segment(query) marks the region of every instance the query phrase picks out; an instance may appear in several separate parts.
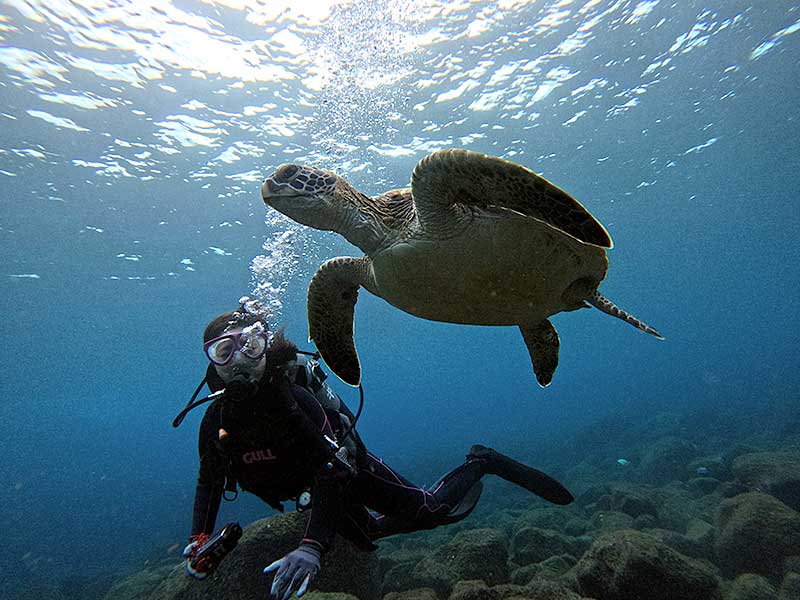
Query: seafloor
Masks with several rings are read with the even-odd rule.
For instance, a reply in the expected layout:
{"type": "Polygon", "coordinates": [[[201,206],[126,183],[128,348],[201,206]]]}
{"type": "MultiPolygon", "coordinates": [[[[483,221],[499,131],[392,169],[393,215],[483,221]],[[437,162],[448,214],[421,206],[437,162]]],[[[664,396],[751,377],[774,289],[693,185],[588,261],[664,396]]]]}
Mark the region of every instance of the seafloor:
{"type": "MultiPolygon", "coordinates": [[[[478,510],[463,522],[433,531],[399,536],[381,542],[377,553],[360,553],[342,542],[325,558],[317,592],[306,595],[307,599],[376,600],[580,600],[800,600],[800,412],[763,407],[758,414],[731,407],[726,410],[708,408],[681,416],[660,415],[635,423],[612,416],[566,440],[551,441],[536,450],[519,448],[513,454],[558,475],[578,496],[570,507],[555,507],[504,482],[489,482],[478,510]]],[[[296,545],[304,517],[295,513],[259,520],[248,527],[239,545],[211,579],[199,583],[187,577],[174,554],[150,562],[136,573],[77,586],[35,586],[19,598],[134,600],[138,599],[265,599],[269,581],[261,572],[266,554],[279,555],[296,545]]]]}

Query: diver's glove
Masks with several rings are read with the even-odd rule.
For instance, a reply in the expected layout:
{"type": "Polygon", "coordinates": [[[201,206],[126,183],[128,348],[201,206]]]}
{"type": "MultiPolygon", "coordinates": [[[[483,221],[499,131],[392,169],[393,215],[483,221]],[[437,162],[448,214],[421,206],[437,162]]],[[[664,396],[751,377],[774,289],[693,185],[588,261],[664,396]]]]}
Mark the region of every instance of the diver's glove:
{"type": "Polygon", "coordinates": [[[185,563],[185,569],[189,575],[197,579],[205,579],[208,575],[211,569],[199,569],[192,565],[196,554],[196,550],[208,541],[209,537],[206,533],[190,536],[190,543],[184,548],[182,553],[183,557],[187,559],[185,563]]]}
{"type": "Polygon", "coordinates": [[[277,570],[270,591],[271,596],[278,600],[288,600],[296,590],[298,598],[303,596],[314,579],[320,571],[321,547],[318,543],[308,540],[304,540],[297,549],[290,552],[264,569],[263,573],[267,574],[277,570]]]}

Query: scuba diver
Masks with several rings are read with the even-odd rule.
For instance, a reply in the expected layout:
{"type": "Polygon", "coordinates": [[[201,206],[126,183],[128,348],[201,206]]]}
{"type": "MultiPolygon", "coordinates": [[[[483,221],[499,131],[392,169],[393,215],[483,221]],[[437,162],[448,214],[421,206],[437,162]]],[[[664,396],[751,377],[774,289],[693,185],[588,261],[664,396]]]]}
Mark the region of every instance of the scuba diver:
{"type": "Polygon", "coordinates": [[[574,498],[559,482],[488,447],[474,445],[464,461],[428,489],[416,486],[367,450],[355,428],[357,418],[323,380],[327,377],[317,362],[303,353],[279,331],[270,337],[265,316],[245,297],[239,309],[219,315],[208,324],[204,333],[204,349],[209,361],[206,377],[189,403],[172,424],[177,427],[188,411],[204,401],[193,401],[205,382],[213,394],[199,429],[199,474],[196,487],[190,540],[184,552],[188,573],[199,579],[205,578],[220,562],[213,553],[198,560],[213,533],[221,498],[236,490],[236,484],[281,512],[285,501],[294,500],[298,510],[308,511],[307,527],[298,547],[265,568],[264,573],[276,572],[269,594],[280,600],[304,594],[320,571],[321,559],[338,533],[363,550],[375,550],[375,540],[399,533],[429,529],[462,520],[475,508],[482,490],[481,477],[494,474],[558,505],[569,504],[574,498]]]}

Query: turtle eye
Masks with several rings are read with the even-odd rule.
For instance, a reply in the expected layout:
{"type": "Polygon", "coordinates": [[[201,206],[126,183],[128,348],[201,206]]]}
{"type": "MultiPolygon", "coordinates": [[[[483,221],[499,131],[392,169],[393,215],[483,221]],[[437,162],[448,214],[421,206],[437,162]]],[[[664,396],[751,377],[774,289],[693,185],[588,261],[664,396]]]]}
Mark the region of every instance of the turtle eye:
{"type": "Polygon", "coordinates": [[[294,176],[298,172],[299,168],[297,165],[290,164],[279,168],[275,175],[274,179],[277,181],[286,181],[294,176]]]}

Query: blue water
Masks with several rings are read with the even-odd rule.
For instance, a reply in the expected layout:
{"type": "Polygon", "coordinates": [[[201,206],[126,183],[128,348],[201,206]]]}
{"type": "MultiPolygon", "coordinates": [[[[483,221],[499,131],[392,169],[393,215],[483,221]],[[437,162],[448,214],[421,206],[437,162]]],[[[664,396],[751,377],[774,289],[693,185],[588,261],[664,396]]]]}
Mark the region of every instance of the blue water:
{"type": "MultiPolygon", "coordinates": [[[[610,415],[621,422],[648,414],[705,411],[697,427],[711,426],[717,410],[796,410],[799,387],[796,351],[800,166],[800,6],[795,2],[444,2],[269,2],[268,9],[253,2],[48,2],[5,0],[0,7],[0,292],[3,380],[0,407],[0,511],[5,549],[0,558],[5,588],[134,568],[188,536],[195,479],[197,410],[177,431],[169,425],[205,372],[200,336],[207,321],[255,291],[270,303],[289,336],[306,349],[305,286],[322,260],[359,251],[334,234],[305,229],[268,210],[260,199],[260,180],[282,162],[303,162],[335,170],[368,195],[407,185],[415,163],[433,149],[457,146],[514,160],[541,173],[579,199],[607,228],[615,241],[603,293],[665,334],[662,343],[592,309],[553,317],[562,339],[560,364],[551,387],[539,389],[517,328],[468,327],[422,321],[362,291],[355,316],[367,403],[359,428],[370,449],[422,483],[458,461],[475,441],[517,451],[549,446],[610,415]]],[[[242,498],[221,514],[246,522],[268,513],[258,502],[242,498]]],[[[333,386],[354,407],[356,392],[336,381],[333,386]]]]}

